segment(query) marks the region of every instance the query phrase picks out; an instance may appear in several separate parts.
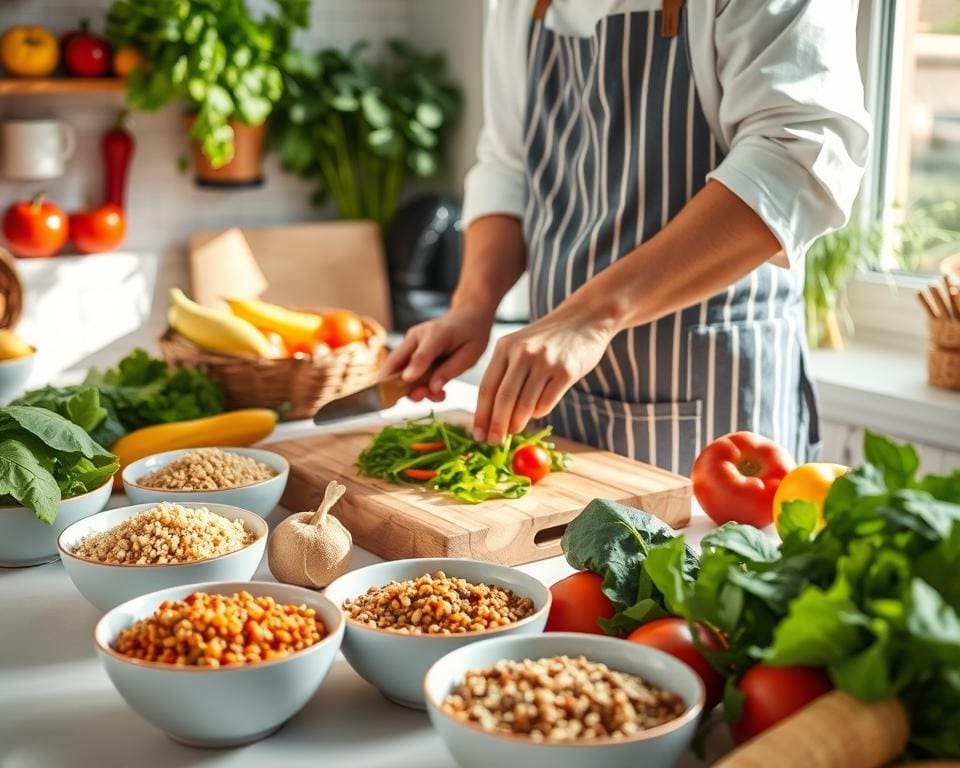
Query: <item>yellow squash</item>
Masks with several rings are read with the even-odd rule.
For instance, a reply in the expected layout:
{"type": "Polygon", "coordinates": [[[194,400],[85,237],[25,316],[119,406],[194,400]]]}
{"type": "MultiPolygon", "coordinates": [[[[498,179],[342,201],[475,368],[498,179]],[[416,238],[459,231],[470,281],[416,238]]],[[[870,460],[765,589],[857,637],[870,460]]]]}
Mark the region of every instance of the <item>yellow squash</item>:
{"type": "Polygon", "coordinates": [[[43,77],[52,74],[56,68],[59,60],[59,46],[55,37],[42,26],[13,26],[6,30],[0,38],[0,61],[7,73],[13,76],[22,76],[43,77]]]}
{"type": "Polygon", "coordinates": [[[0,361],[10,360],[28,356],[34,353],[34,348],[25,342],[11,330],[7,329],[0,329],[0,361]]]}
{"type": "Polygon", "coordinates": [[[280,353],[254,325],[228,312],[200,305],[192,301],[179,288],[170,291],[170,304],[168,319],[170,326],[184,337],[198,346],[211,351],[240,356],[252,356],[264,358],[277,358],[280,353]]]}
{"type": "MultiPolygon", "coordinates": [[[[199,419],[154,425],[130,432],[115,442],[111,449],[119,460],[121,469],[133,462],[150,455],[171,450],[219,446],[248,446],[265,438],[271,434],[276,424],[277,416],[273,410],[256,408],[238,410],[199,419]]],[[[115,478],[121,478],[119,471],[115,478]]]]}
{"type": "Polygon", "coordinates": [[[846,466],[829,463],[807,463],[797,467],[786,475],[781,481],[775,493],[773,505],[773,519],[775,526],[781,513],[783,503],[791,501],[800,500],[812,502],[816,506],[818,514],[818,531],[825,523],[823,513],[824,502],[827,494],[834,481],[850,469],[846,466]]]}
{"type": "Polygon", "coordinates": [[[306,343],[316,340],[319,331],[323,323],[323,318],[318,314],[294,311],[281,306],[254,299],[234,299],[226,299],[233,314],[249,322],[260,329],[277,333],[288,346],[306,343]]]}

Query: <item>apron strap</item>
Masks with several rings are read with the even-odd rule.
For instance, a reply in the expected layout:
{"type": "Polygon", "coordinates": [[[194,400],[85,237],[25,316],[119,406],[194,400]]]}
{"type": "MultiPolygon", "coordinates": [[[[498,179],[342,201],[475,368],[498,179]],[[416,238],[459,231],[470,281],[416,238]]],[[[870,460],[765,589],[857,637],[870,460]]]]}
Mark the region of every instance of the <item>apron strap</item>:
{"type": "Polygon", "coordinates": [[[679,31],[680,17],[682,8],[684,4],[684,0],[663,0],[661,32],[661,36],[665,38],[671,38],[676,36],[679,31]]]}
{"type": "Polygon", "coordinates": [[[553,0],[536,0],[532,16],[534,21],[542,21],[553,0]]]}

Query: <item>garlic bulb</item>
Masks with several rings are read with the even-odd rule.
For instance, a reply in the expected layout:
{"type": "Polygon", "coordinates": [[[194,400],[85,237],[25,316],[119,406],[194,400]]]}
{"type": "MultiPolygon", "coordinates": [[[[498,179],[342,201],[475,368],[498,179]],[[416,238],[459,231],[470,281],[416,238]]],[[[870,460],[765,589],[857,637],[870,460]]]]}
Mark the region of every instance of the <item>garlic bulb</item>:
{"type": "Polygon", "coordinates": [[[344,494],[347,488],[336,481],[331,481],[326,488],[324,499],[316,511],[308,511],[292,515],[277,525],[270,537],[268,547],[268,567],[277,581],[313,588],[325,587],[348,569],[352,540],[351,534],[329,511],[344,494]]]}

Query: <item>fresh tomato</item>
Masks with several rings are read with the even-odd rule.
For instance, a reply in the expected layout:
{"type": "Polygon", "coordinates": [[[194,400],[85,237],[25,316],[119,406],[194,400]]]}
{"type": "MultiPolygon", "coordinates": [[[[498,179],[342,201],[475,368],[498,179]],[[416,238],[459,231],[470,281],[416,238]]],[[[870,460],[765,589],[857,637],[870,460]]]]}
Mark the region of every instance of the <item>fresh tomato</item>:
{"type": "MultiPolygon", "coordinates": [[[[628,637],[629,641],[659,649],[682,661],[692,668],[701,679],[705,690],[705,710],[709,710],[719,703],[723,695],[724,677],[714,668],[700,652],[695,644],[687,620],[671,617],[656,620],[646,624],[633,631],[628,637]]],[[[723,646],[718,637],[709,629],[701,624],[697,626],[698,640],[702,647],[712,650],[722,650],[723,646]]]]}
{"type": "Polygon", "coordinates": [[[436,470],[419,468],[410,468],[403,470],[403,474],[409,478],[418,481],[428,481],[434,479],[437,475],[436,470]]]}
{"type": "Polygon", "coordinates": [[[58,207],[40,194],[29,201],[18,201],[9,207],[3,220],[3,232],[10,249],[16,256],[28,258],[48,257],[56,253],[66,242],[68,234],[68,222],[66,214],[58,207]]]}
{"type": "Polygon", "coordinates": [[[834,688],[823,670],[805,666],[774,667],[763,664],[757,664],[749,669],[742,677],[737,687],[745,694],[741,719],[730,726],[736,744],[741,744],[769,728],[834,688]]]}
{"type": "Polygon", "coordinates": [[[58,63],[60,54],[56,38],[44,28],[39,26],[12,26],[5,31],[0,39],[0,62],[9,75],[16,76],[44,77],[53,73],[58,63]]]}
{"type": "Polygon", "coordinates": [[[64,63],[68,73],[76,77],[100,77],[108,73],[111,65],[112,56],[110,47],[106,41],[90,32],[88,21],[84,20],[79,31],[68,36],[64,50],[64,63]]]}
{"type": "Polygon", "coordinates": [[[694,463],[692,470],[693,493],[705,513],[717,524],[733,521],[760,527],[769,526],[772,521],[774,497],[779,483],[795,465],[788,453],[772,440],[754,433],[742,431],[720,437],[704,448],[694,463]]]}
{"type": "Polygon", "coordinates": [[[528,477],[533,484],[537,483],[549,474],[551,470],[551,461],[549,453],[542,447],[531,444],[520,446],[514,453],[511,461],[512,469],[515,474],[528,477]]]}
{"type": "Polygon", "coordinates": [[[80,253],[90,253],[108,251],[117,247],[123,240],[126,229],[126,224],[123,210],[115,204],[108,203],[98,208],[73,214],[70,218],[70,238],[80,253]]]}
{"type": "Polygon", "coordinates": [[[414,442],[409,445],[410,449],[414,451],[426,453],[438,451],[444,449],[447,445],[442,441],[432,441],[428,442],[414,442]]]}
{"type": "Polygon", "coordinates": [[[818,513],[818,530],[824,526],[823,508],[825,499],[834,481],[850,470],[846,466],[829,463],[807,463],[797,467],[787,474],[779,484],[774,498],[772,511],[774,524],[776,524],[785,502],[796,500],[808,501],[814,504],[818,513]]]}
{"type": "Polygon", "coordinates": [[[364,326],[362,321],[356,313],[348,310],[335,310],[326,314],[320,331],[323,340],[332,348],[337,348],[356,341],[364,340],[364,326]]]}
{"type": "Polygon", "coordinates": [[[121,78],[126,78],[134,71],[142,67],[145,63],[143,56],[136,48],[125,46],[116,50],[113,56],[112,66],[114,74],[121,78]]]}
{"type": "Polygon", "coordinates": [[[595,634],[605,634],[598,623],[598,618],[612,618],[616,612],[615,606],[602,591],[602,577],[590,571],[580,571],[557,582],[550,587],[552,603],[544,631],[565,632],[575,632],[595,634]]]}

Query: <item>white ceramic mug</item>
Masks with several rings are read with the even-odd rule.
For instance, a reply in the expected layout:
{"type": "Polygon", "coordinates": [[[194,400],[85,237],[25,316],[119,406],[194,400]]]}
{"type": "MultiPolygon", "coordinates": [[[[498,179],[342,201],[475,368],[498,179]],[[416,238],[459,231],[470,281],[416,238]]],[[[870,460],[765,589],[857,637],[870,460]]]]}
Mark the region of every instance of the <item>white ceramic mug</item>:
{"type": "Polygon", "coordinates": [[[6,178],[18,180],[38,180],[58,178],[64,174],[64,166],[76,149],[76,137],[73,127],[55,120],[24,120],[10,121],[0,124],[0,170],[6,178]]]}

